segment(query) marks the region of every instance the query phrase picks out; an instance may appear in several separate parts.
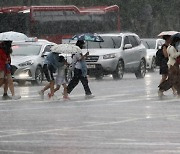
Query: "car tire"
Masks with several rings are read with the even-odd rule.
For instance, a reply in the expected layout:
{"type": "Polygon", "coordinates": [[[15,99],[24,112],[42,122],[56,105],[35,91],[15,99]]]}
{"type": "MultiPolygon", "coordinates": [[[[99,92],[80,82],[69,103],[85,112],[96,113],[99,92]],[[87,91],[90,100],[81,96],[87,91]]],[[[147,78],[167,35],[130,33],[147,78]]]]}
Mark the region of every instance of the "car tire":
{"type": "Polygon", "coordinates": [[[30,82],[33,84],[31,85],[41,85],[41,84],[43,80],[43,72],[41,67],[39,65],[36,69],[35,74],[35,80],[30,82]]]}
{"type": "Polygon", "coordinates": [[[122,79],[124,74],[124,64],[122,60],[118,60],[120,61],[118,62],[115,72],[111,75],[113,75],[113,79],[117,80],[118,79],[122,79]]]}
{"type": "Polygon", "coordinates": [[[146,73],[146,63],[144,59],[141,59],[138,69],[135,73],[136,78],[139,79],[140,78],[144,78],[146,73]]]}
{"type": "Polygon", "coordinates": [[[151,67],[149,71],[152,72],[154,72],[156,67],[156,60],[154,56],[152,59],[151,67]]]}

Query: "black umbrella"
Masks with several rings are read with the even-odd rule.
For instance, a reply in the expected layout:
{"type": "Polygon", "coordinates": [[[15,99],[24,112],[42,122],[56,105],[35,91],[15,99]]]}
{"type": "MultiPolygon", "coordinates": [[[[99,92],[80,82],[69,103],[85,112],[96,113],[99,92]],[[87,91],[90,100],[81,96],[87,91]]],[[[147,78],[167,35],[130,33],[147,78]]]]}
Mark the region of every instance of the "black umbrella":
{"type": "Polygon", "coordinates": [[[87,42],[87,50],[88,48],[88,41],[95,42],[104,42],[103,38],[97,34],[89,33],[84,33],[82,34],[78,34],[73,36],[72,39],[73,40],[82,40],[87,42]]]}
{"type": "Polygon", "coordinates": [[[171,36],[172,40],[177,39],[175,40],[180,40],[180,33],[177,33],[171,36]]]}

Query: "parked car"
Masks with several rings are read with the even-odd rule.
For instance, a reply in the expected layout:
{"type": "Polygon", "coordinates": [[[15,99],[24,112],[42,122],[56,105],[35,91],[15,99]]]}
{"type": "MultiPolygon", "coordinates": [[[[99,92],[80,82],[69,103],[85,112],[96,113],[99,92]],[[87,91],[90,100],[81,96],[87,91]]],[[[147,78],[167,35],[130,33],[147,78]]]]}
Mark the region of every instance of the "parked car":
{"type": "Polygon", "coordinates": [[[112,74],[113,78],[116,79],[122,79],[124,74],[124,72],[133,72],[137,78],[142,78],[145,76],[146,70],[146,49],[144,45],[142,44],[140,39],[138,35],[134,33],[109,33],[105,34],[98,34],[103,38],[104,42],[92,42],[88,41],[88,49],[83,49],[84,54],[87,50],[89,51],[89,55],[86,60],[88,69],[88,74],[97,78],[95,79],[102,79],[104,75],[112,74]]]}
{"type": "Polygon", "coordinates": [[[54,43],[47,41],[39,41],[33,42],[14,42],[12,47],[13,51],[11,58],[12,59],[11,63],[12,67],[12,72],[13,80],[17,82],[22,85],[25,84],[26,81],[30,81],[32,84],[36,84],[39,85],[43,81],[44,77],[42,69],[43,63],[45,59],[45,57],[50,51],[51,46],[52,46],[56,43],[54,43]]]}
{"type": "Polygon", "coordinates": [[[162,39],[150,38],[145,38],[141,39],[142,41],[142,42],[146,48],[147,50],[146,63],[147,61],[147,70],[154,72],[153,71],[155,70],[156,66],[156,53],[159,48],[161,48],[161,46],[166,42],[162,39]]]}

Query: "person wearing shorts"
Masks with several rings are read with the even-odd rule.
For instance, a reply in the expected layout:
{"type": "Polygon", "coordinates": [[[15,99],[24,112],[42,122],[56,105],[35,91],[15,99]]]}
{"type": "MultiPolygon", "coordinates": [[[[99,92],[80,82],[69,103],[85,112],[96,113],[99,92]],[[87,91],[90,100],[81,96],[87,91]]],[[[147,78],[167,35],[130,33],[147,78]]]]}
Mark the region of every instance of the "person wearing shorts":
{"type": "Polygon", "coordinates": [[[12,52],[11,46],[12,42],[13,41],[7,40],[3,41],[2,42],[0,45],[0,85],[1,87],[4,83],[4,93],[2,97],[3,100],[13,99],[16,100],[21,98],[21,96],[17,95],[15,95],[15,93],[13,81],[11,74],[11,65],[10,67],[11,59],[10,55],[12,52]],[[9,88],[12,95],[12,97],[8,96],[7,91],[8,91],[8,87],[9,88]]]}
{"type": "Polygon", "coordinates": [[[41,96],[43,99],[44,97],[44,91],[47,91],[45,90],[50,89],[50,93],[48,93],[49,100],[51,98],[53,98],[54,94],[54,86],[55,82],[54,75],[53,75],[61,64],[59,61],[59,53],[52,52],[48,54],[45,60],[43,67],[43,71],[48,82],[49,82],[43,89],[38,92],[41,96]]]}
{"type": "MultiPolygon", "coordinates": [[[[65,59],[64,60],[64,56],[59,56],[59,62],[61,63],[57,70],[57,74],[55,84],[56,84],[56,88],[54,89],[54,93],[60,89],[61,85],[62,85],[64,89],[63,96],[64,94],[63,98],[65,99],[69,99],[68,96],[67,92],[67,88],[65,78],[65,68],[66,68],[65,64],[67,63],[65,59]]],[[[48,69],[48,66],[45,66],[44,74],[45,73],[46,73],[47,79],[48,81],[49,79],[49,83],[51,80],[54,80],[53,71],[52,73],[51,69],[52,68],[48,69]]],[[[44,97],[44,92],[48,89],[50,88],[50,83],[49,85],[44,87],[40,92],[39,90],[39,93],[43,99],[44,97]]],[[[50,95],[49,93],[48,96],[50,95]]]]}

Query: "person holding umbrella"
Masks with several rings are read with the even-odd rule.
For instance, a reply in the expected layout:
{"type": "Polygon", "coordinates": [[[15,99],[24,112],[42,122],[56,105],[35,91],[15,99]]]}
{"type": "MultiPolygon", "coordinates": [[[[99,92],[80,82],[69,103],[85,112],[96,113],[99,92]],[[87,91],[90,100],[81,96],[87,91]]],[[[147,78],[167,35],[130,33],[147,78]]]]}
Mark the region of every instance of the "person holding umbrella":
{"type": "Polygon", "coordinates": [[[175,90],[173,91],[177,90],[177,94],[179,98],[180,96],[180,80],[179,82],[180,76],[180,68],[179,70],[180,61],[177,60],[177,59],[180,55],[180,53],[176,48],[178,45],[180,41],[180,35],[176,34],[171,37],[171,42],[167,49],[168,54],[169,58],[168,62],[167,62],[169,70],[168,77],[168,79],[160,84],[159,87],[161,91],[165,91],[171,88],[171,87],[175,90]]]}
{"type": "MultiPolygon", "coordinates": [[[[88,84],[87,73],[87,68],[85,60],[86,56],[90,55],[88,51],[84,56],[82,53],[75,53],[73,57],[72,68],[74,68],[74,75],[72,79],[69,83],[67,87],[67,93],[70,94],[72,90],[76,87],[79,82],[80,80],[84,88],[85,92],[85,97],[86,99],[91,98],[95,97],[93,96],[88,84]]],[[[76,42],[76,46],[77,46],[82,49],[84,44],[85,44],[83,40],[79,40],[76,42]]]]}
{"type": "MultiPolygon", "coordinates": [[[[160,72],[159,72],[161,76],[160,84],[159,85],[161,85],[161,83],[162,83],[167,80],[168,76],[168,64],[167,66],[168,58],[168,54],[167,49],[171,41],[171,36],[174,34],[176,34],[176,31],[164,31],[166,32],[161,32],[158,36],[164,39],[165,41],[165,42],[162,46],[163,57],[160,64],[160,72]]],[[[164,96],[163,92],[160,87],[158,91],[158,96],[160,97],[164,96]]],[[[176,90],[172,87],[173,92],[174,96],[176,94],[176,90]]]]}
{"type": "Polygon", "coordinates": [[[48,54],[45,60],[43,67],[43,71],[45,75],[48,82],[49,82],[43,89],[38,92],[39,94],[43,99],[44,93],[44,91],[50,88],[50,93],[48,93],[48,95],[49,99],[54,98],[54,92],[55,88],[54,90],[55,81],[53,73],[55,73],[58,68],[62,66],[60,65],[64,65],[64,63],[61,63],[59,56],[59,53],[55,52],[52,52],[48,54]]]}
{"type": "MultiPolygon", "coordinates": [[[[63,98],[64,100],[68,100],[69,98],[67,92],[67,87],[65,79],[65,70],[67,63],[67,62],[64,57],[65,56],[61,55],[59,57],[59,61],[61,64],[61,66],[57,68],[56,83],[56,88],[54,89],[54,93],[60,89],[61,85],[63,86],[64,90],[63,94],[63,98]]],[[[44,92],[50,88],[50,84],[46,84],[48,85],[46,86],[41,90],[40,89],[39,94],[43,100],[44,98],[44,92]]],[[[48,96],[50,95],[49,93],[48,96]]]]}

